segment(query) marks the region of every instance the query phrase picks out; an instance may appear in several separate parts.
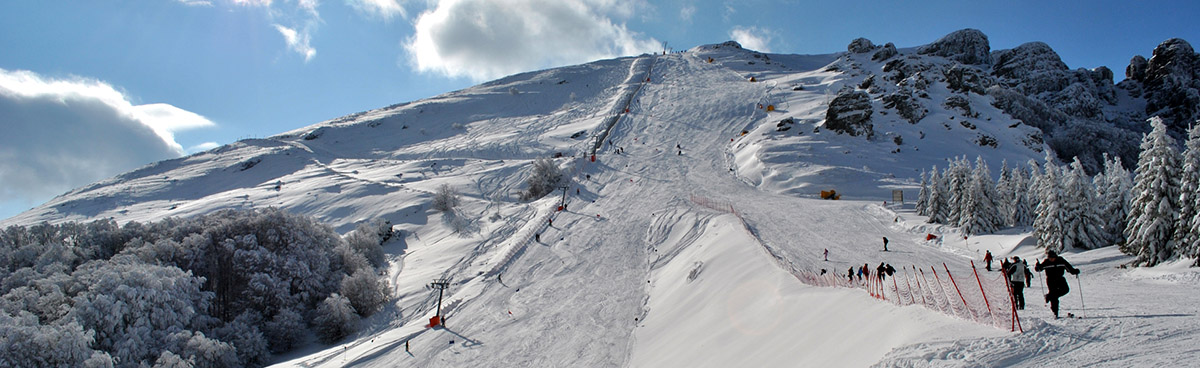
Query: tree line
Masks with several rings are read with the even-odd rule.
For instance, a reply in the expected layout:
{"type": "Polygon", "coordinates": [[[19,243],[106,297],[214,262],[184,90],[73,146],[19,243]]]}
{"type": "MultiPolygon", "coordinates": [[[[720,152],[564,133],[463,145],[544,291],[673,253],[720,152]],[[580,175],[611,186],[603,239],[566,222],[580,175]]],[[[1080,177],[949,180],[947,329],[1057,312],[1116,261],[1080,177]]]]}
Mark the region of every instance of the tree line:
{"type": "Polygon", "coordinates": [[[1025,167],[1010,168],[1005,160],[998,179],[993,180],[986,162],[978,157],[973,165],[964,156],[950,160],[946,168],[939,171],[937,166],[921,174],[921,187],[916,205],[918,214],[928,216],[928,222],[959,226],[964,234],[987,234],[1006,227],[1032,227],[1039,247],[1060,252],[1066,249],[1091,249],[1114,245],[1135,258],[1131,264],[1135,266],[1152,266],[1168,261],[1191,258],[1194,266],[1200,266],[1200,125],[1191,128],[1182,152],[1159,118],[1151,118],[1152,131],[1143,137],[1137,165],[1132,174],[1122,166],[1119,158],[1103,156],[1103,170],[1091,176],[1087,173],[1077,157],[1070,165],[1058,165],[1049,152],[1041,165],[1031,159],[1025,167]]]}

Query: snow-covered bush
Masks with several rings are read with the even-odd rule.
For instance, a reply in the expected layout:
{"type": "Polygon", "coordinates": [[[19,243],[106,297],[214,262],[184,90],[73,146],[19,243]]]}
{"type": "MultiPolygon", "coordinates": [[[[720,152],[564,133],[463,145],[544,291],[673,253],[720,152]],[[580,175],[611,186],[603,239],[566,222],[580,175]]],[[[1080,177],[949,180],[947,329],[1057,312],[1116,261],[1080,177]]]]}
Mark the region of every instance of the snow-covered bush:
{"type": "Polygon", "coordinates": [[[448,212],[452,210],[460,204],[460,198],[458,192],[447,184],[443,184],[438,187],[431,206],[436,210],[443,212],[448,212]]]}
{"type": "Polygon", "coordinates": [[[387,301],[387,283],[370,270],[359,270],[349,277],[343,278],[340,289],[340,293],[348,299],[351,305],[361,316],[366,317],[371,315],[378,311],[387,301]]]}
{"type": "MultiPolygon", "coordinates": [[[[308,315],[348,280],[346,290],[366,290],[361,285],[381,287],[382,283],[367,257],[374,257],[379,266],[385,262],[380,244],[391,236],[391,225],[384,220],[365,224],[355,231],[357,243],[344,240],[326,226],[306,217],[288,214],[274,208],[243,211],[222,211],[189,219],[166,219],[151,223],[130,222],[121,227],[111,220],[7,228],[0,232],[0,341],[5,346],[21,350],[0,352],[0,366],[150,366],[257,366],[265,363],[269,352],[284,353],[309,334],[308,315]]],[[[355,296],[365,311],[382,304],[377,294],[361,291],[355,296]]]]}
{"type": "Polygon", "coordinates": [[[321,302],[314,312],[313,325],[320,339],[328,344],[341,339],[357,331],[357,325],[360,319],[347,297],[334,293],[321,302]]]}
{"type": "Polygon", "coordinates": [[[540,158],[534,161],[534,166],[532,174],[527,180],[528,190],[522,195],[526,199],[535,199],[540,198],[554,191],[563,182],[563,174],[560,168],[549,158],[540,158]]]}

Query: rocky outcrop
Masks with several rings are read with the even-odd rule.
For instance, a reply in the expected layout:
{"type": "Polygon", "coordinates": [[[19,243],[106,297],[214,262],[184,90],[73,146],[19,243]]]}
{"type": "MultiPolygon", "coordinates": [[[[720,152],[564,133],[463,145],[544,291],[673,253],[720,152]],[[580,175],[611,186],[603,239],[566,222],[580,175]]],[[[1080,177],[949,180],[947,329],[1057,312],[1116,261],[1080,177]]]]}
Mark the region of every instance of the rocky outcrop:
{"type": "Polygon", "coordinates": [[[994,74],[999,77],[1010,78],[1020,80],[1026,80],[1039,77],[1046,73],[1055,72],[1065,72],[1069,69],[1056,52],[1048,45],[1042,42],[1029,42],[1010,50],[999,50],[992,54],[994,63],[992,69],[994,74]]]}
{"type": "Polygon", "coordinates": [[[889,42],[873,54],[871,59],[874,61],[883,61],[896,56],[898,52],[893,43],[889,42]]]}
{"type": "Polygon", "coordinates": [[[951,33],[932,43],[918,49],[918,54],[939,56],[965,64],[972,65],[984,65],[991,64],[990,47],[987,36],[979,30],[968,28],[951,33]]]}
{"type": "Polygon", "coordinates": [[[838,94],[830,103],[826,116],[825,127],[840,134],[844,133],[853,136],[865,135],[868,139],[873,136],[873,125],[871,121],[873,109],[869,95],[863,91],[846,90],[838,94]]]}
{"type": "Polygon", "coordinates": [[[869,40],[865,38],[857,38],[852,40],[847,47],[847,51],[853,53],[865,53],[874,50],[876,46],[869,40]]]}
{"type": "Polygon", "coordinates": [[[883,107],[896,110],[897,114],[907,121],[911,124],[916,124],[926,116],[928,112],[919,99],[913,96],[913,91],[906,89],[902,89],[898,91],[882,97],[883,107]]]}
{"type": "Polygon", "coordinates": [[[1146,99],[1145,113],[1147,117],[1157,116],[1162,118],[1176,139],[1184,137],[1186,128],[1200,119],[1200,57],[1186,40],[1175,38],[1164,41],[1155,48],[1149,61],[1140,56],[1134,56],[1126,70],[1127,80],[1118,85],[1132,96],[1142,96],[1146,99]]]}

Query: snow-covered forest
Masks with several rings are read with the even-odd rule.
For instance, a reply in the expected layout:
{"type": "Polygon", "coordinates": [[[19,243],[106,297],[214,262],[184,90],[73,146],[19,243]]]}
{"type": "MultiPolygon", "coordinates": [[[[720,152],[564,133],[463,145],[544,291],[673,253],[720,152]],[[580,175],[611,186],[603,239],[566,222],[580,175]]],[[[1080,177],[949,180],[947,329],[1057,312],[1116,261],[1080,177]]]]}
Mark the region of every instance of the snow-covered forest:
{"type": "Polygon", "coordinates": [[[1132,264],[1136,266],[1153,266],[1162,262],[1186,258],[1192,259],[1194,265],[1200,266],[1200,214],[1197,210],[1200,206],[1200,129],[1192,127],[1182,154],[1159,118],[1151,118],[1153,130],[1143,138],[1141,152],[1133,177],[1122,165],[1119,158],[1104,156],[1103,171],[1089,177],[1078,158],[1064,168],[1048,153],[1041,165],[1031,159],[1025,167],[1009,168],[1006,161],[994,182],[986,162],[979,158],[973,166],[965,157],[955,158],[940,172],[936,166],[922,176],[921,188],[916,204],[917,212],[933,222],[960,227],[964,234],[988,234],[1002,228],[1032,226],[1040,247],[1058,252],[1073,249],[1084,250],[1116,245],[1123,251],[1137,257],[1132,264]]]}
{"type": "Polygon", "coordinates": [[[7,227],[0,235],[0,341],[0,367],[49,367],[174,366],[227,367],[263,365],[271,353],[285,352],[315,336],[333,342],[356,331],[359,318],[371,315],[386,302],[386,283],[378,273],[384,262],[380,244],[392,235],[390,223],[364,224],[343,238],[313,219],[272,208],[242,211],[227,210],[189,219],[169,218],[149,223],[130,222],[121,226],[111,219],[89,222],[7,227]]]}

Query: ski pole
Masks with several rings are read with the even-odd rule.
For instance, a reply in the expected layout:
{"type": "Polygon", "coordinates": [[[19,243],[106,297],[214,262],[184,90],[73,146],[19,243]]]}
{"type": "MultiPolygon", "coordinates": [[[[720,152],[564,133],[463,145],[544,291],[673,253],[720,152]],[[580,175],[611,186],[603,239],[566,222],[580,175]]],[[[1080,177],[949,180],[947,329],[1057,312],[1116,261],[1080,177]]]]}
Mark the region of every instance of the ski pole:
{"type": "Polygon", "coordinates": [[[1077,288],[1079,289],[1079,293],[1081,301],[1081,310],[1085,310],[1086,308],[1084,301],[1081,284],[1078,274],[1076,274],[1077,284],[1077,288]]]}
{"type": "MultiPolygon", "coordinates": [[[[1039,290],[1044,296],[1046,295],[1045,290],[1045,286],[1043,286],[1048,280],[1041,283],[1039,283],[1039,290]]],[[[1043,297],[1044,303],[1044,307],[1048,302],[1047,298],[1043,297]]],[[[1037,262],[1039,265],[1041,262],[1040,258],[1037,262]]]]}

